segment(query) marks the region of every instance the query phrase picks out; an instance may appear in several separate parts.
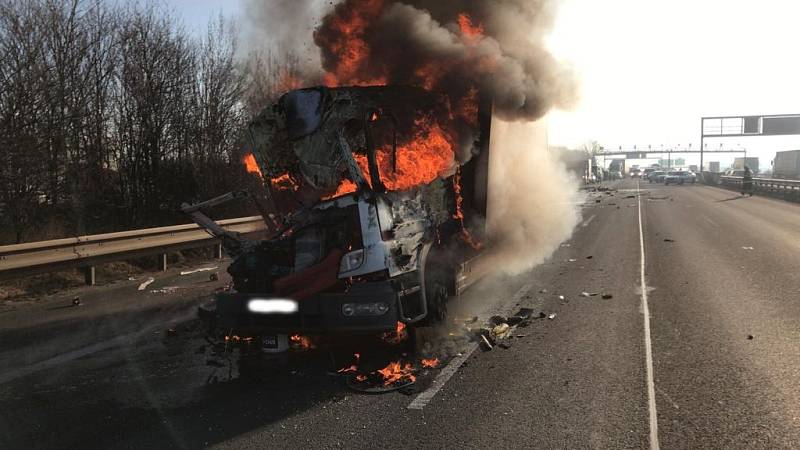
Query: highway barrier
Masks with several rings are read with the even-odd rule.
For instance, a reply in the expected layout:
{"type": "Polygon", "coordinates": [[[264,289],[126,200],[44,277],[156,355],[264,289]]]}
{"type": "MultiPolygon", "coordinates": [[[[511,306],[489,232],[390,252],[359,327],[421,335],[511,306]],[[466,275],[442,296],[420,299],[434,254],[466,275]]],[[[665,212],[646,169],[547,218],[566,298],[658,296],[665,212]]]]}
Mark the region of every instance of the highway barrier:
{"type": "MultiPolygon", "coordinates": [[[[759,178],[757,177],[753,179],[753,189],[756,194],[766,195],[781,198],[786,200],[800,202],[800,180],[789,180],[765,178],[759,178]]],[[[719,180],[716,184],[734,190],[741,190],[743,177],[737,176],[724,176],[719,176],[719,180]]],[[[706,184],[713,184],[708,182],[706,178],[706,184]]]]}
{"type": "MultiPolygon", "coordinates": [[[[215,246],[215,257],[222,258],[222,250],[218,239],[212,236],[195,224],[180,225],[118,232],[20,244],[0,246],[0,281],[15,278],[73,268],[83,269],[87,284],[93,285],[95,281],[95,266],[99,264],[135,258],[158,255],[160,270],[165,271],[167,267],[167,253],[192,248],[215,246]]],[[[227,230],[241,234],[254,236],[265,232],[266,228],[261,215],[241,218],[221,220],[217,222],[227,230]]]]}

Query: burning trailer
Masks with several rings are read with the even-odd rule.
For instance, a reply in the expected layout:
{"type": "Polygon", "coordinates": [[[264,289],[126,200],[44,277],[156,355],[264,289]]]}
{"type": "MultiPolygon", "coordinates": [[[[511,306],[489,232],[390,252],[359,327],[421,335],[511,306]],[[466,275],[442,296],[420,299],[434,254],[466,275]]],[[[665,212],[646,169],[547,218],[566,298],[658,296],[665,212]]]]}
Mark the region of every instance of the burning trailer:
{"type": "Polygon", "coordinates": [[[206,206],[242,195],[234,194],[196,205],[184,205],[184,210],[218,238],[233,259],[228,269],[233,279],[232,292],[218,293],[211,303],[200,308],[200,316],[219,334],[250,337],[268,351],[286,350],[292,336],[391,332],[399,325],[433,324],[446,318],[448,300],[468,287],[480,275],[472,269],[485,244],[491,103],[475,94],[455,106],[444,96],[420,88],[404,86],[374,86],[366,87],[311,88],[289,91],[250,124],[251,147],[244,163],[261,180],[254,193],[271,236],[261,241],[247,241],[222,229],[200,211],[206,206]]]}

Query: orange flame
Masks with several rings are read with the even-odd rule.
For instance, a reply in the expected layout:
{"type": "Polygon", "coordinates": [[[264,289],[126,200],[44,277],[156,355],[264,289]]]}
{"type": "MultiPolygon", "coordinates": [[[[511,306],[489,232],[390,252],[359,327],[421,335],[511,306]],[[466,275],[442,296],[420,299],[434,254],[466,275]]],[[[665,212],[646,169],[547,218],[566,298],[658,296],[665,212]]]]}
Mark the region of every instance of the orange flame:
{"type": "Polygon", "coordinates": [[[270,183],[273,189],[284,191],[298,191],[300,187],[296,181],[287,173],[279,176],[271,179],[270,183]]]}
{"type": "Polygon", "coordinates": [[[290,336],[290,340],[294,346],[303,350],[308,350],[316,348],[310,337],[296,334],[290,336]]]}
{"type": "Polygon", "coordinates": [[[362,76],[365,64],[368,60],[370,48],[365,39],[365,31],[370,23],[374,23],[383,9],[384,4],[383,0],[366,0],[346,14],[337,17],[331,26],[340,37],[332,41],[321,43],[327,50],[334,54],[337,62],[335,67],[328,70],[323,77],[323,81],[326,86],[333,87],[344,84],[365,85],[385,85],[388,80],[384,77],[371,78],[362,76]]]}
{"type": "Polygon", "coordinates": [[[248,152],[243,159],[243,163],[245,166],[248,173],[258,174],[259,176],[263,175],[259,167],[253,154],[248,152]]]}
{"type": "Polygon", "coordinates": [[[453,216],[453,218],[459,221],[461,228],[460,237],[467,243],[476,250],[482,247],[483,243],[477,240],[470,232],[465,225],[464,220],[464,216],[462,208],[463,200],[460,170],[457,170],[453,180],[453,185],[456,201],[456,210],[453,216]]]}
{"type": "MultiPolygon", "coordinates": [[[[431,182],[451,168],[454,164],[454,150],[449,137],[438,124],[427,125],[421,120],[416,120],[417,131],[414,139],[406,145],[398,145],[397,152],[396,171],[393,170],[391,148],[380,149],[376,155],[382,182],[390,190],[405,190],[431,182]]],[[[340,184],[335,193],[327,199],[353,192],[358,188],[351,180],[344,179],[340,184]]],[[[369,175],[368,159],[366,155],[353,154],[354,158],[364,175],[369,175]]]]}
{"type": "Polygon", "coordinates": [[[469,15],[465,13],[461,13],[458,17],[458,24],[462,34],[468,43],[473,43],[483,38],[484,30],[483,25],[474,25],[469,15]]]}
{"type": "Polygon", "coordinates": [[[357,368],[360,358],[360,353],[356,353],[354,354],[355,360],[354,364],[353,364],[349,366],[338,370],[337,372],[340,373],[348,373],[357,372],[358,370],[358,366],[357,368]]]}
{"type": "Polygon", "coordinates": [[[438,366],[440,362],[438,358],[432,358],[430,359],[422,359],[421,362],[422,367],[427,368],[434,368],[438,366]]]}
{"type": "Polygon", "coordinates": [[[394,345],[398,344],[403,341],[408,337],[408,332],[405,324],[401,322],[397,322],[396,329],[393,331],[385,332],[382,337],[383,340],[388,343],[394,345]]]}
{"type": "Polygon", "coordinates": [[[417,379],[413,372],[413,368],[412,364],[408,363],[403,364],[399,361],[389,363],[385,368],[376,371],[383,377],[384,385],[390,385],[402,381],[408,381],[413,382],[417,379]]]}

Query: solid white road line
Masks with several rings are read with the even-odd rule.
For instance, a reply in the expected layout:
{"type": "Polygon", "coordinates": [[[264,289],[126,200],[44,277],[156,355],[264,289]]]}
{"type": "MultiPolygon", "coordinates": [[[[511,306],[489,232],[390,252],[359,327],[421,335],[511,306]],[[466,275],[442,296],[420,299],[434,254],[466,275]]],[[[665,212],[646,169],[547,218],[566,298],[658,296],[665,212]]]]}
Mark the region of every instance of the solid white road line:
{"type": "MultiPolygon", "coordinates": [[[[407,408],[421,410],[426,406],[446,383],[472,354],[478,347],[477,343],[471,342],[461,354],[452,359],[445,368],[441,370],[428,389],[417,395],[407,408]]],[[[533,287],[532,283],[525,283],[512,298],[509,304],[513,305],[519,302],[522,297],[533,287]]]]}
{"type": "Polygon", "coordinates": [[[597,215],[592,215],[582,223],[582,227],[586,227],[593,221],[596,216],[597,215]]]}
{"type": "MultiPolygon", "coordinates": [[[[650,319],[647,294],[648,292],[645,277],[645,256],[640,195],[637,195],[639,231],[640,251],[640,268],[641,290],[642,307],[644,322],[644,331],[646,366],[646,371],[648,398],[649,413],[650,445],[651,450],[659,450],[657,414],[655,392],[654,375],[650,326],[650,319]]],[[[637,180],[637,194],[639,190],[639,183],[637,180]]]]}

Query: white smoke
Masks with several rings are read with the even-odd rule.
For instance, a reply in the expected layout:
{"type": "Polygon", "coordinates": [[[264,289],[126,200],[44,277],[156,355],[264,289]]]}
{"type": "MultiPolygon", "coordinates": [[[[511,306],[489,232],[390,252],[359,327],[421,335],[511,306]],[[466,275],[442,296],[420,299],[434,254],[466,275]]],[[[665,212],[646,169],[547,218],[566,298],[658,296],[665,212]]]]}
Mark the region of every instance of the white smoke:
{"type": "Polygon", "coordinates": [[[508,274],[518,274],[530,269],[547,259],[563,242],[569,238],[580,219],[580,205],[582,201],[577,178],[566,170],[566,166],[548,151],[546,124],[543,119],[537,122],[509,122],[494,118],[492,123],[489,180],[488,230],[491,249],[487,262],[508,274]]]}

